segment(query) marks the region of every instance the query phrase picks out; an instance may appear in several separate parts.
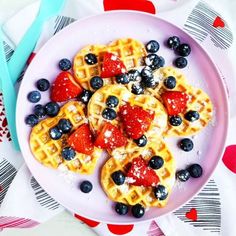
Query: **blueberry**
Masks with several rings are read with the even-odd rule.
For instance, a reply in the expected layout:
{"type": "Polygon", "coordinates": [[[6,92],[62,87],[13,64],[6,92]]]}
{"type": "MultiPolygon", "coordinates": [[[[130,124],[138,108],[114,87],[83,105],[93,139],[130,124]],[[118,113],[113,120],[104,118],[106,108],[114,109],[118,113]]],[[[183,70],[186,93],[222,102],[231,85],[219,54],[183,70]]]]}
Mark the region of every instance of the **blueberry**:
{"type": "Polygon", "coordinates": [[[45,107],[46,114],[50,117],[54,117],[58,115],[56,114],[58,114],[60,110],[60,106],[55,102],[50,102],[46,104],[45,107]]]}
{"type": "Polygon", "coordinates": [[[179,146],[183,151],[188,152],[192,150],[194,145],[193,144],[192,140],[188,138],[186,138],[182,139],[179,143],[179,146]]]}
{"type": "Polygon", "coordinates": [[[146,66],[146,68],[145,66],[141,72],[142,82],[142,83],[145,87],[150,88],[154,88],[158,85],[158,81],[155,81],[155,79],[153,75],[153,73],[151,69],[151,68],[146,66]]]}
{"type": "Polygon", "coordinates": [[[123,74],[117,75],[116,78],[116,82],[119,83],[124,84],[128,84],[130,82],[129,79],[128,75],[124,73],[123,74]]]}
{"type": "Polygon", "coordinates": [[[126,215],[128,213],[129,207],[123,203],[118,203],[120,202],[116,203],[115,207],[115,211],[120,215],[126,215]]]}
{"type": "Polygon", "coordinates": [[[146,45],[146,49],[148,53],[155,53],[159,50],[160,46],[158,42],[154,40],[149,41],[146,45]]]}
{"type": "Polygon", "coordinates": [[[102,113],[102,116],[104,119],[111,120],[115,119],[117,116],[116,111],[110,108],[105,108],[102,113]]]}
{"type": "Polygon", "coordinates": [[[109,108],[113,108],[118,106],[119,102],[119,99],[115,96],[110,95],[106,100],[106,104],[109,108]]]}
{"type": "Polygon", "coordinates": [[[151,68],[153,70],[160,69],[158,68],[163,67],[164,63],[163,61],[164,59],[155,54],[150,54],[146,56],[145,59],[145,64],[151,68]]]}
{"type": "Polygon", "coordinates": [[[80,184],[80,190],[84,193],[88,193],[92,191],[93,187],[92,183],[89,181],[86,180],[84,181],[80,184]]]}
{"type": "Polygon", "coordinates": [[[69,161],[73,159],[74,159],[75,155],[76,157],[76,152],[70,147],[65,147],[64,149],[63,147],[61,154],[63,158],[67,161],[69,161]]]}
{"type": "Polygon", "coordinates": [[[39,102],[40,98],[41,100],[41,95],[39,91],[33,91],[29,93],[27,97],[28,99],[31,103],[35,103],[39,102]]]}
{"type": "Polygon", "coordinates": [[[161,200],[165,200],[167,198],[168,194],[168,192],[165,186],[161,185],[158,185],[158,186],[154,188],[154,194],[156,198],[156,199],[161,200]]]}
{"type": "Polygon", "coordinates": [[[133,206],[131,210],[132,214],[135,218],[140,218],[145,214],[145,210],[143,206],[141,204],[137,204],[133,206]]]}
{"type": "Polygon", "coordinates": [[[144,87],[139,83],[137,84],[133,84],[131,88],[131,91],[132,93],[137,95],[144,94],[144,87]]]}
{"type": "Polygon", "coordinates": [[[62,71],[66,71],[70,69],[71,69],[72,65],[71,61],[69,59],[65,58],[64,58],[60,60],[58,65],[59,67],[62,71]]]}
{"type": "Polygon", "coordinates": [[[173,126],[178,126],[182,124],[182,118],[181,117],[177,115],[172,115],[174,116],[170,116],[169,119],[169,123],[173,126]]]}
{"type": "Polygon", "coordinates": [[[78,96],[78,100],[84,103],[85,104],[87,104],[92,96],[93,94],[93,92],[89,90],[83,90],[81,94],[78,96]]]}
{"type": "Polygon", "coordinates": [[[187,59],[183,57],[177,57],[179,58],[175,59],[174,64],[176,67],[181,69],[186,67],[188,63],[187,59]]]}
{"type": "Polygon", "coordinates": [[[191,110],[187,112],[184,116],[185,119],[191,122],[193,122],[199,119],[200,117],[199,113],[196,111],[191,110]]]}
{"type": "Polygon", "coordinates": [[[182,44],[177,47],[177,52],[180,56],[187,57],[191,52],[191,46],[190,48],[189,44],[182,44]]]}
{"type": "Polygon", "coordinates": [[[59,126],[56,126],[49,129],[49,135],[51,138],[51,139],[55,140],[59,140],[62,136],[62,131],[57,127],[59,126]]]}
{"type": "Polygon", "coordinates": [[[28,115],[25,120],[25,123],[28,125],[32,127],[38,124],[39,120],[37,116],[33,114],[29,115],[28,115]]]}
{"type": "Polygon", "coordinates": [[[176,177],[182,182],[186,182],[190,177],[190,174],[188,170],[181,170],[176,173],[176,177]]]}
{"type": "Polygon", "coordinates": [[[91,87],[96,90],[102,87],[103,85],[103,79],[102,78],[98,76],[95,76],[91,78],[90,83],[91,87]]]}
{"type": "Polygon", "coordinates": [[[174,49],[178,49],[177,48],[180,44],[180,40],[177,36],[173,36],[169,38],[168,38],[167,42],[167,46],[170,48],[176,50],[174,49]]]}
{"type": "Polygon", "coordinates": [[[93,65],[97,63],[98,62],[97,59],[96,55],[91,53],[87,53],[89,54],[85,55],[84,60],[85,58],[85,62],[89,65],[93,65]]]}
{"type": "Polygon", "coordinates": [[[164,67],[165,63],[165,59],[161,56],[159,56],[159,67],[164,67]]]}
{"type": "Polygon", "coordinates": [[[139,71],[135,69],[132,69],[128,71],[128,76],[130,81],[140,81],[141,80],[141,76],[139,71]]]}
{"type": "Polygon", "coordinates": [[[170,89],[174,89],[176,86],[176,78],[174,76],[170,76],[168,77],[164,80],[164,84],[166,88],[170,89]]]}
{"type": "Polygon", "coordinates": [[[43,118],[46,114],[46,113],[45,109],[43,105],[42,105],[39,104],[35,106],[33,112],[34,110],[34,114],[39,118],[43,118]]]}
{"type": "Polygon", "coordinates": [[[112,173],[111,176],[112,179],[116,185],[120,185],[124,184],[125,180],[125,176],[123,172],[121,171],[116,171],[112,173]]]}
{"type": "Polygon", "coordinates": [[[203,172],[202,167],[198,164],[193,164],[189,166],[188,169],[189,172],[191,177],[196,178],[197,178],[201,177],[203,172]]]}
{"type": "Polygon", "coordinates": [[[144,135],[143,134],[140,138],[136,139],[134,139],[134,142],[138,145],[136,146],[143,147],[147,144],[147,137],[144,135]]]}
{"type": "Polygon", "coordinates": [[[36,83],[36,86],[38,90],[43,91],[45,91],[49,89],[50,85],[49,81],[47,79],[41,78],[43,79],[39,79],[36,83]]]}
{"type": "Polygon", "coordinates": [[[58,126],[58,128],[61,132],[65,134],[70,132],[73,126],[72,125],[69,119],[60,119],[57,126],[58,126]]]}
{"type": "Polygon", "coordinates": [[[159,169],[164,165],[164,161],[162,157],[158,156],[153,156],[149,161],[149,163],[148,163],[151,168],[154,169],[159,169]]]}

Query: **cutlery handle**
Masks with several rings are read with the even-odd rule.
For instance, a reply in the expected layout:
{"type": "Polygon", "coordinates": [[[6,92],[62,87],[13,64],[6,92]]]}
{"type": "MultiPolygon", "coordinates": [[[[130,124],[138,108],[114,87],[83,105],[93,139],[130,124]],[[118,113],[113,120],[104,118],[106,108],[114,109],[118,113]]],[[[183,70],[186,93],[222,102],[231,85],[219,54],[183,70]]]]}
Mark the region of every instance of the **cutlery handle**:
{"type": "Polygon", "coordinates": [[[25,64],[30,55],[33,51],[40,35],[43,24],[43,22],[38,16],[36,19],[29,28],[17,46],[11,58],[8,63],[8,68],[11,80],[14,85],[15,83],[19,77],[25,66],[25,64]]]}

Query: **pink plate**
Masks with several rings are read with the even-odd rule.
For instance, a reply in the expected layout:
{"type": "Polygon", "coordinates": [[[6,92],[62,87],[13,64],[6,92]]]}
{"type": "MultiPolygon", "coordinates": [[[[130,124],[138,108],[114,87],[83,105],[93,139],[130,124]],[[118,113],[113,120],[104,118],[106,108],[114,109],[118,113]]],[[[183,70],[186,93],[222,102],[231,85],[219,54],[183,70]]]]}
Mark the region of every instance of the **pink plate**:
{"type": "MultiPolygon", "coordinates": [[[[76,22],[67,27],[49,40],[36,56],[30,65],[25,75],[19,91],[17,107],[17,130],[21,149],[26,162],[31,172],[39,183],[52,197],[69,210],[83,216],[95,220],[115,224],[121,224],[134,223],[149,220],[172,211],[191,199],[203,186],[207,181],[213,172],[222,155],[226,138],[228,123],[228,107],[225,89],[219,74],[214,64],[207,54],[200,45],[187,34],[180,29],[173,25],[152,15],[137,12],[119,11],[115,11],[87,18],[76,22]],[[76,53],[84,46],[90,44],[105,44],[118,38],[131,37],[140,40],[144,43],[152,39],[156,39],[161,45],[159,54],[165,57],[166,65],[171,65],[176,56],[173,51],[164,46],[164,41],[171,35],[176,35],[180,37],[183,42],[188,42],[192,48],[192,53],[188,58],[189,64],[183,71],[192,85],[199,87],[206,91],[210,96],[214,104],[214,121],[206,128],[194,137],[194,150],[189,153],[185,153],[177,148],[176,144],[179,138],[166,139],[176,159],[177,165],[177,169],[186,167],[189,163],[199,163],[203,166],[204,172],[203,176],[198,179],[192,179],[185,183],[176,185],[171,195],[168,205],[163,209],[152,208],[147,211],[144,217],[140,219],[136,219],[129,215],[121,217],[117,215],[113,209],[113,203],[107,198],[100,185],[100,170],[107,157],[101,157],[94,174],[90,176],[75,174],[67,174],[60,171],[47,168],[37,162],[34,158],[30,150],[29,141],[30,128],[24,122],[26,116],[32,112],[34,105],[27,101],[27,95],[30,91],[35,90],[35,82],[40,78],[46,78],[52,82],[59,72],[57,65],[60,58],[69,58],[72,60],[76,53]],[[78,186],[81,181],[86,179],[90,180],[94,185],[93,191],[88,194],[84,194],[79,190],[78,186]]],[[[49,101],[49,92],[42,92],[42,98],[40,103],[44,104],[49,101]]]]}

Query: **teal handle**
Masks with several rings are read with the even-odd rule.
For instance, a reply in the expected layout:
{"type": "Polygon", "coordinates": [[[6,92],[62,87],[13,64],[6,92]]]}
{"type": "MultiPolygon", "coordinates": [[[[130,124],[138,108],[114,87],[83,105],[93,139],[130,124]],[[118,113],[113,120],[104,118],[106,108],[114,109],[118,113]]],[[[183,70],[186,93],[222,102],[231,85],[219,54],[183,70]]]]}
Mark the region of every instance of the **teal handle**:
{"type": "Polygon", "coordinates": [[[40,35],[43,26],[43,22],[40,17],[37,17],[25,34],[17,46],[11,58],[8,63],[8,68],[11,79],[13,84],[15,84],[15,83],[19,77],[25,66],[25,64],[30,55],[33,51],[40,35]]]}
{"type": "Polygon", "coordinates": [[[1,70],[0,77],[0,82],[1,80],[3,98],[6,114],[7,122],[8,120],[8,125],[10,132],[12,140],[14,144],[16,150],[20,150],[19,144],[17,138],[16,125],[15,121],[16,115],[16,101],[17,97],[15,89],[10,77],[7,66],[7,63],[4,50],[1,29],[0,30],[0,72],[1,70]]]}

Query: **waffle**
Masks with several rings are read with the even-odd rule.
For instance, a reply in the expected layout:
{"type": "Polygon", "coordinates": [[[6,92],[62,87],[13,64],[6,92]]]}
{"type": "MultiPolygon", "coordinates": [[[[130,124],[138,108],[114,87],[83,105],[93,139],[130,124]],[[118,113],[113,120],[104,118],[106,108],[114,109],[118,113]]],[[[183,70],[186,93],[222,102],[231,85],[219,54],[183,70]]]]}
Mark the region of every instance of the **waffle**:
{"type": "Polygon", "coordinates": [[[84,174],[91,174],[95,167],[97,160],[101,154],[101,150],[96,147],[91,156],[86,155],[81,153],[77,153],[74,159],[70,161],[64,160],[61,156],[61,152],[64,147],[68,145],[66,142],[68,135],[63,135],[61,139],[57,140],[52,140],[49,135],[49,129],[55,126],[61,118],[69,119],[73,126],[73,130],[77,128],[86,122],[84,111],[84,106],[82,103],[75,101],[70,101],[61,108],[59,113],[56,117],[44,119],[35,126],[33,128],[30,135],[30,147],[33,154],[36,159],[45,166],[53,168],[57,168],[61,165],[67,166],[67,169],[73,172],[84,174]]]}
{"type": "MultiPolygon", "coordinates": [[[[108,45],[90,45],[80,50],[77,54],[74,59],[73,68],[75,78],[80,85],[85,89],[89,89],[89,90],[93,91],[93,89],[90,85],[90,79],[94,76],[100,75],[103,62],[103,56],[104,52],[111,52],[115,54],[122,60],[125,65],[127,69],[129,69],[143,65],[143,58],[146,54],[145,48],[143,43],[133,39],[127,38],[119,39],[114,41],[108,45]],[[87,53],[92,53],[96,55],[99,62],[93,65],[89,65],[85,62],[84,58],[87,53]]],[[[104,78],[104,85],[110,84],[114,82],[114,78],[104,78]]]]}
{"type": "Polygon", "coordinates": [[[102,169],[101,174],[101,184],[104,190],[107,195],[111,200],[117,202],[121,202],[130,205],[134,205],[139,203],[145,207],[163,207],[168,203],[168,198],[170,194],[175,181],[175,172],[176,168],[174,159],[166,144],[162,139],[159,139],[154,142],[149,143],[144,149],[136,149],[135,152],[122,155],[111,156],[111,157],[105,164],[102,169]],[[114,183],[111,177],[112,173],[118,170],[120,170],[127,174],[127,168],[134,158],[141,156],[148,161],[153,155],[158,155],[162,157],[164,161],[164,165],[159,169],[155,171],[159,177],[160,181],[160,184],[164,185],[167,189],[168,195],[167,199],[161,201],[156,199],[153,193],[152,187],[135,186],[128,183],[128,179],[126,179],[125,183],[119,186],[114,183]]]}

